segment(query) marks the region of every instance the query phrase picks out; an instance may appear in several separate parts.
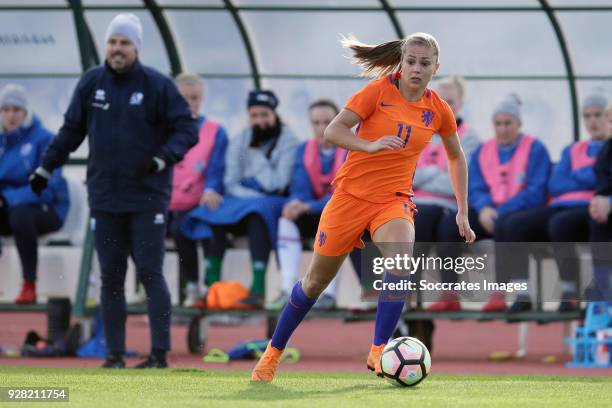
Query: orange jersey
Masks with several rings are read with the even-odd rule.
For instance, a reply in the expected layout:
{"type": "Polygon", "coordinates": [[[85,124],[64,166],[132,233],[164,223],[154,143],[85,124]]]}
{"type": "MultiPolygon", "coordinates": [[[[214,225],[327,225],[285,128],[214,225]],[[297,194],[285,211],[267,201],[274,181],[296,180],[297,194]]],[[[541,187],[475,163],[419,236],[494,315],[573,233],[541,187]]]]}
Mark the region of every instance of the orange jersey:
{"type": "Polygon", "coordinates": [[[403,149],[382,151],[372,154],[356,151],[350,151],[347,159],[333,182],[336,187],[364,200],[376,203],[382,203],[392,201],[398,193],[412,195],[412,181],[418,158],[421,152],[437,132],[442,138],[454,134],[457,130],[455,118],[448,104],[432,90],[426,89],[422,99],[416,102],[409,102],[401,94],[395,83],[400,78],[400,73],[394,73],[371,82],[351,97],[344,108],[350,110],[362,118],[357,130],[357,136],[368,141],[374,141],[383,136],[396,135],[404,140],[405,145],[403,149]]]}

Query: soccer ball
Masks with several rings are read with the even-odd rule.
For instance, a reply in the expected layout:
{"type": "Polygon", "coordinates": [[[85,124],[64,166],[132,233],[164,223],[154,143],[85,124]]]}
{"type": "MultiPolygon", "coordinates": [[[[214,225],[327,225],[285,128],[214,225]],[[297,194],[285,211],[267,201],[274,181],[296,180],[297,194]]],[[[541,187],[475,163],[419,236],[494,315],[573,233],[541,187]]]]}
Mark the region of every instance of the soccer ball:
{"type": "Polygon", "coordinates": [[[429,351],[421,341],[412,337],[399,337],[389,342],[384,349],[381,358],[381,367],[384,378],[392,384],[399,386],[414,386],[426,378],[430,371],[431,365],[431,359],[429,351]]]}

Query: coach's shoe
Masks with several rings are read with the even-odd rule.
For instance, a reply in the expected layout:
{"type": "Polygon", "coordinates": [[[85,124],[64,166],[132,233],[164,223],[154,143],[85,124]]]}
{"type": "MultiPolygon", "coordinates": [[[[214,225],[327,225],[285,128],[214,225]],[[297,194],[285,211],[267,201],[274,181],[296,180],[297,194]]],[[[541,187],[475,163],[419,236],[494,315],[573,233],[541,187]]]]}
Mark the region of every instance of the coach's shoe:
{"type": "Polygon", "coordinates": [[[103,368],[125,368],[125,363],[121,354],[109,354],[106,358],[104,364],[100,367],[103,368]]]}
{"type": "Polygon", "coordinates": [[[252,372],[251,377],[251,381],[261,382],[259,381],[268,382],[272,381],[279,364],[283,351],[275,348],[270,341],[252,372]]]}
{"type": "Polygon", "coordinates": [[[161,359],[153,354],[151,354],[146,360],[140,363],[133,367],[133,368],[137,369],[158,368],[168,368],[168,365],[166,360],[165,359],[161,359]]]}
{"type": "Polygon", "coordinates": [[[30,281],[24,280],[21,291],[20,292],[15,300],[15,304],[36,304],[36,285],[35,281],[30,281]]]}
{"type": "Polygon", "coordinates": [[[385,343],[381,345],[372,345],[367,359],[367,367],[369,370],[374,372],[377,376],[382,377],[381,360],[382,353],[386,345],[385,343]]]}
{"type": "Polygon", "coordinates": [[[428,306],[426,310],[430,312],[452,312],[461,311],[461,305],[459,297],[456,292],[452,291],[444,291],[440,296],[436,302],[428,306]]]}
{"type": "Polygon", "coordinates": [[[482,310],[484,312],[504,312],[506,309],[505,295],[501,291],[497,291],[492,293],[488,301],[484,306],[482,310]]]}

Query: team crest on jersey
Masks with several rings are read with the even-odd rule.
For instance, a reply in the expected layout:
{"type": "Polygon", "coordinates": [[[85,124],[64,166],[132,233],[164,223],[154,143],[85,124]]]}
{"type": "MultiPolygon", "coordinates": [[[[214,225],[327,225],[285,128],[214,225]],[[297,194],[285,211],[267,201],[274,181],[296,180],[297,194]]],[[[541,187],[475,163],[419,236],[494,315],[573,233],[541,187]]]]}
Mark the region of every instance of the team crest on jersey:
{"type": "Polygon", "coordinates": [[[318,239],[319,245],[321,247],[325,244],[327,236],[325,232],[324,231],[320,231],[318,239]]]}
{"type": "Polygon", "coordinates": [[[428,111],[423,111],[421,116],[422,122],[426,125],[424,126],[429,126],[432,122],[434,118],[434,112],[428,111]]]}

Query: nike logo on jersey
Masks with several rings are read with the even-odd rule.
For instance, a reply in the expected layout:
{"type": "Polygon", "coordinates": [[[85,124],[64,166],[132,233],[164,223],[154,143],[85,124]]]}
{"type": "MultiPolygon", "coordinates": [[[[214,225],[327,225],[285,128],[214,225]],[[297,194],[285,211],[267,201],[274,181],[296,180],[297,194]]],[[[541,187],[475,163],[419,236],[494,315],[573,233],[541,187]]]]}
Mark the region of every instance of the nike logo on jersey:
{"type": "Polygon", "coordinates": [[[390,104],[386,104],[382,101],[381,100],[380,106],[383,107],[390,107],[395,105],[390,104]]]}

